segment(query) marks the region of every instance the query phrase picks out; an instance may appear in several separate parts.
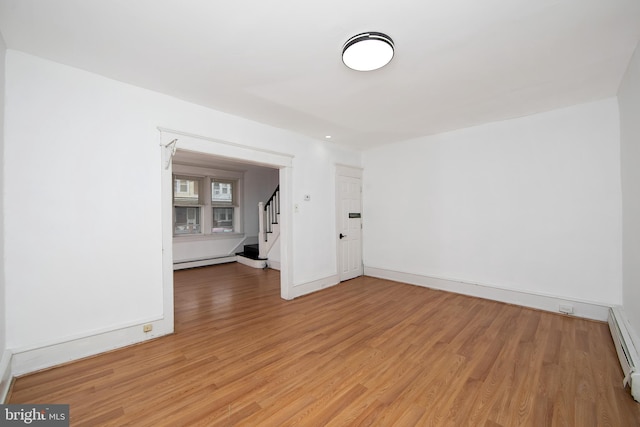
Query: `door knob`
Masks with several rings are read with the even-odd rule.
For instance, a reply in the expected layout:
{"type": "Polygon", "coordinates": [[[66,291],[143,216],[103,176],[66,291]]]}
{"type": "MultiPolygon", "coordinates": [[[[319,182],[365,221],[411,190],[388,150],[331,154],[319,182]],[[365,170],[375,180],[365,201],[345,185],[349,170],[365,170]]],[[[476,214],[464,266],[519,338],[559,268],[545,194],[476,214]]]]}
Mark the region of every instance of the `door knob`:
{"type": "Polygon", "coordinates": [[[339,236],[341,240],[342,239],[345,237],[347,237],[347,235],[343,235],[341,232],[339,236]]]}

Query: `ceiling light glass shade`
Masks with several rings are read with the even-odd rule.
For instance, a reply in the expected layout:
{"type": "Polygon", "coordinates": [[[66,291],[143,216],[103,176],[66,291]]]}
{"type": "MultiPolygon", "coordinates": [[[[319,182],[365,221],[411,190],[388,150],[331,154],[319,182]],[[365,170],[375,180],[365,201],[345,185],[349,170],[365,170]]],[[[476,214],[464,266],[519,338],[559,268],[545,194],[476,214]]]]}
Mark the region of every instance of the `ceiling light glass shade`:
{"type": "Polygon", "coordinates": [[[359,71],[370,71],[375,70],[384,66],[390,62],[394,55],[394,44],[392,39],[385,34],[377,32],[368,32],[356,35],[349,39],[345,44],[343,48],[342,58],[345,65],[352,69],[359,71]]]}

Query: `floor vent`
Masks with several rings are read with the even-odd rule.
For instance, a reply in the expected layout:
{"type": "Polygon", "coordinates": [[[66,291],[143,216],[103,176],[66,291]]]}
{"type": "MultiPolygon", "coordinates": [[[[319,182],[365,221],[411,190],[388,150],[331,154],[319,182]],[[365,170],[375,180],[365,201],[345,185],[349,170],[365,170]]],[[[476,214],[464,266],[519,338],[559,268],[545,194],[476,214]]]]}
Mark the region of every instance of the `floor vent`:
{"type": "Polygon", "coordinates": [[[609,312],[608,322],[612,337],[624,375],[623,383],[624,387],[629,384],[632,396],[636,401],[640,402],[640,372],[637,371],[640,367],[640,357],[631,337],[630,328],[623,311],[618,307],[612,307],[609,312]]]}

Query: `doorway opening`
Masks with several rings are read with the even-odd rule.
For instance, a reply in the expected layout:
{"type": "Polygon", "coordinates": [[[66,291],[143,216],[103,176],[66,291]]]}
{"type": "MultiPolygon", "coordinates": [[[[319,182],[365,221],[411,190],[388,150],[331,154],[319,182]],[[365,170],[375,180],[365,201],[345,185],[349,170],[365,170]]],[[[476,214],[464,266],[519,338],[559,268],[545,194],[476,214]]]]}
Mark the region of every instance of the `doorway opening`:
{"type": "MultiPolygon", "coordinates": [[[[162,233],[163,303],[164,319],[173,330],[174,319],[173,314],[174,229],[175,225],[174,217],[173,190],[175,184],[174,159],[179,161],[180,168],[187,166],[193,168],[203,167],[210,170],[223,165],[226,169],[241,168],[250,168],[268,175],[268,170],[277,170],[277,180],[279,187],[281,208],[280,213],[280,248],[279,252],[280,282],[280,294],[283,299],[291,299],[293,294],[291,289],[292,277],[290,262],[292,255],[291,251],[292,233],[289,213],[286,207],[291,205],[290,198],[292,183],[292,155],[261,149],[168,129],[159,129],[161,134],[162,160],[161,164],[162,186],[162,233]]],[[[237,233],[246,229],[244,218],[233,227],[228,224],[233,215],[228,209],[225,213],[225,226],[209,227],[209,234],[216,232],[225,233],[224,229],[231,229],[236,236],[245,233],[237,233]]],[[[237,210],[242,217],[255,216],[247,210],[253,208],[248,206],[237,210]]],[[[203,183],[211,183],[211,177],[203,176],[203,183]]],[[[202,226],[210,223],[203,221],[203,214],[200,219],[202,226]]],[[[193,213],[192,218],[194,222],[197,215],[193,213]]],[[[212,215],[211,225],[216,217],[212,215]]]]}

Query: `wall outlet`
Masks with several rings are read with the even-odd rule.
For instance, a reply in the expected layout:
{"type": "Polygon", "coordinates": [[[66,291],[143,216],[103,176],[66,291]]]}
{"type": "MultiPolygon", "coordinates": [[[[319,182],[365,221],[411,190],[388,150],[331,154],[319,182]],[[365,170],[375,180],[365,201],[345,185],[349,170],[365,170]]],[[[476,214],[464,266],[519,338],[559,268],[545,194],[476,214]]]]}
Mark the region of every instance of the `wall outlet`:
{"type": "Polygon", "coordinates": [[[559,307],[558,311],[561,313],[566,314],[573,314],[574,312],[574,307],[570,305],[564,305],[560,304],[559,307]]]}
{"type": "Polygon", "coordinates": [[[143,325],[143,332],[147,333],[152,331],[153,327],[153,325],[151,324],[147,324],[143,325]]]}

